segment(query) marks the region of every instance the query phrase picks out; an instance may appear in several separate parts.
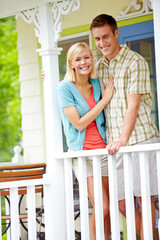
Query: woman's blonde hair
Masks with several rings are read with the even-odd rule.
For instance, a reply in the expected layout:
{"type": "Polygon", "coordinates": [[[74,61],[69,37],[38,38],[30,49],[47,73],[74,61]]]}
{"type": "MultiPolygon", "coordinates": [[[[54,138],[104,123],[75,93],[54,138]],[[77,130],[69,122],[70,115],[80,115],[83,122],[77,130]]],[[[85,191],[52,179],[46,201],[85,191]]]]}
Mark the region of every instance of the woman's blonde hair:
{"type": "Polygon", "coordinates": [[[70,63],[72,63],[72,62],[79,53],[85,48],[87,48],[90,52],[93,62],[93,65],[92,70],[89,76],[90,78],[94,78],[95,76],[95,71],[94,60],[92,52],[90,48],[86,43],[82,42],[80,42],[73,44],[69,49],[67,55],[67,68],[66,75],[68,80],[74,82],[75,82],[76,78],[74,69],[72,68],[70,63]]]}

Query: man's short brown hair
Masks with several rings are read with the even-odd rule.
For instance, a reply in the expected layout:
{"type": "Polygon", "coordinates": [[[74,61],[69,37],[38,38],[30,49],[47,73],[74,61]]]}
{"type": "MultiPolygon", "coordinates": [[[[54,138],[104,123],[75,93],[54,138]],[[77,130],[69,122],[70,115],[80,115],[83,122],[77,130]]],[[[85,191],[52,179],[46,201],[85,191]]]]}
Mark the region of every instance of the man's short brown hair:
{"type": "Polygon", "coordinates": [[[117,23],[115,19],[110,15],[105,14],[101,14],[99,15],[93,19],[92,23],[91,24],[90,29],[92,32],[92,29],[97,27],[101,27],[105,25],[109,25],[113,33],[115,32],[115,31],[118,27],[117,28],[117,23]]]}

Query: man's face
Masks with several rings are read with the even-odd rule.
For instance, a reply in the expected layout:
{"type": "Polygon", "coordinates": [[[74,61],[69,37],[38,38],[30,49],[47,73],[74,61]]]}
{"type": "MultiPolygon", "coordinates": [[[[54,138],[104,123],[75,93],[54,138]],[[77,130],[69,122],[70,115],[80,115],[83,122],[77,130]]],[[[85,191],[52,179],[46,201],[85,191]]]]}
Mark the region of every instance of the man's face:
{"type": "Polygon", "coordinates": [[[112,31],[109,25],[103,25],[105,26],[97,27],[93,28],[92,31],[95,41],[97,47],[102,53],[109,61],[115,57],[118,53],[119,51],[118,36],[119,32],[117,28],[114,33],[112,31]]]}

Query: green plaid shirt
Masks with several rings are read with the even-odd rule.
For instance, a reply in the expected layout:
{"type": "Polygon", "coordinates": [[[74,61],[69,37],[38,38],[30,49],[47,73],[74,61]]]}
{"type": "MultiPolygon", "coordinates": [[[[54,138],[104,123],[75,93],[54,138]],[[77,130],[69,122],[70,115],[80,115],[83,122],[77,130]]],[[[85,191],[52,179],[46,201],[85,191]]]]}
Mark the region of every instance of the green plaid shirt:
{"type": "Polygon", "coordinates": [[[152,120],[151,115],[152,100],[151,96],[150,81],[150,75],[148,65],[144,58],[137,53],[130,50],[126,45],[122,45],[122,48],[114,59],[111,60],[109,66],[107,60],[104,56],[98,61],[96,66],[97,72],[97,77],[99,80],[102,88],[104,82],[105,84],[109,77],[113,76],[114,80],[115,88],[114,94],[110,102],[106,107],[104,111],[106,118],[106,123],[107,131],[106,129],[107,137],[107,143],[119,140],[120,135],[123,127],[123,122],[127,107],[127,94],[143,94],[140,105],[139,111],[136,122],[135,127],[129,140],[128,145],[138,143],[146,140],[155,136],[159,136],[158,131],[152,120]]]}

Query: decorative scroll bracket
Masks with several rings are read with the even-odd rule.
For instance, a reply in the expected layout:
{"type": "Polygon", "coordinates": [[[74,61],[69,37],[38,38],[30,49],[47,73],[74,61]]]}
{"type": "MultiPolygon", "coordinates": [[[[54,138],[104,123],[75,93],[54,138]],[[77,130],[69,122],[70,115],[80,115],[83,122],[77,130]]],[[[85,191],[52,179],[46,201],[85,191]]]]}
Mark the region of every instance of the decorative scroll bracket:
{"type": "Polygon", "coordinates": [[[80,0],[67,0],[63,1],[59,1],[55,3],[52,4],[52,9],[51,9],[53,16],[55,22],[54,23],[55,41],[57,42],[60,36],[60,34],[62,30],[62,22],[60,22],[61,18],[61,15],[66,15],[71,11],[73,12],[78,10],[80,7],[80,0]]]}
{"type": "Polygon", "coordinates": [[[138,0],[132,0],[132,1],[126,9],[126,10],[120,12],[120,13],[117,17],[116,15],[116,20],[123,20],[136,17],[149,14],[152,14],[153,12],[151,0],[142,0],[142,2],[140,3],[138,3],[138,0]],[[135,11],[133,12],[131,12],[131,9],[135,9],[135,11]]]}
{"type": "Polygon", "coordinates": [[[29,24],[34,23],[36,27],[35,29],[34,27],[35,35],[38,39],[39,43],[41,43],[40,36],[40,32],[39,28],[40,30],[39,19],[39,8],[37,8],[39,7],[27,10],[21,12],[16,15],[16,19],[20,18],[21,16],[25,22],[29,24]]]}
{"type": "MultiPolygon", "coordinates": [[[[61,32],[62,30],[62,23],[60,22],[61,18],[61,15],[67,15],[71,10],[72,12],[78,10],[80,7],[80,0],[60,0],[62,1],[54,2],[50,2],[48,3],[52,14],[53,19],[53,23],[54,39],[56,44],[58,40],[61,32]]],[[[38,6],[37,8],[31,9],[26,10],[21,12],[16,15],[16,19],[19,19],[17,18],[22,17],[25,22],[30,24],[31,23],[33,22],[35,24],[35,28],[34,29],[36,37],[37,37],[40,44],[42,43],[42,37],[40,33],[39,8],[38,6]]]]}

